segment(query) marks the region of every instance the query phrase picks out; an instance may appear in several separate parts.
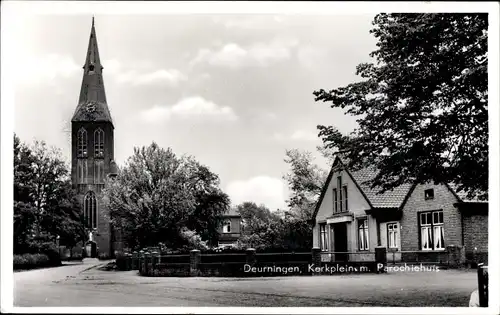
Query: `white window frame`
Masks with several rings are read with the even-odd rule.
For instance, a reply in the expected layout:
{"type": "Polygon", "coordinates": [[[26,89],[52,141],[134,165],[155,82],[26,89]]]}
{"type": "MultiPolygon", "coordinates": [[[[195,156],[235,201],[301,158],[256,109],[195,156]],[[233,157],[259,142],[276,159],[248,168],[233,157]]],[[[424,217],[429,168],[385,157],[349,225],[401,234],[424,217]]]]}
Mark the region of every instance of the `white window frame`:
{"type": "Polygon", "coordinates": [[[368,222],[368,218],[361,218],[359,219],[358,220],[358,247],[359,251],[368,251],[369,249],[369,235],[368,222]]]}
{"type": "Polygon", "coordinates": [[[420,244],[421,250],[426,251],[439,251],[445,249],[444,242],[444,214],[442,210],[436,210],[434,211],[427,211],[419,213],[420,244]]]}
{"type": "Polygon", "coordinates": [[[77,135],[77,157],[87,157],[88,151],[87,144],[88,140],[87,133],[86,129],[82,127],[78,130],[77,135]]]}
{"type": "Polygon", "coordinates": [[[340,211],[338,212],[343,212],[344,210],[343,205],[344,207],[343,200],[342,182],[342,176],[338,176],[337,179],[337,189],[339,196],[338,200],[339,206],[338,210],[340,211]]]}
{"type": "Polygon", "coordinates": [[[333,196],[334,210],[333,208],[334,213],[338,213],[339,212],[338,203],[338,195],[337,190],[338,192],[337,188],[333,188],[332,193],[333,191],[333,196]]]}
{"type": "Polygon", "coordinates": [[[342,186],[344,202],[344,211],[348,211],[348,188],[346,184],[342,186]]]}
{"type": "Polygon", "coordinates": [[[225,233],[231,233],[231,220],[229,219],[225,219],[227,220],[224,220],[222,228],[222,232],[225,233]]]}
{"type": "Polygon", "coordinates": [[[396,222],[389,222],[391,223],[387,223],[387,247],[390,248],[399,248],[398,244],[399,236],[399,224],[396,222]]]}
{"type": "Polygon", "coordinates": [[[104,157],[104,137],[105,133],[104,132],[101,128],[97,128],[94,132],[94,156],[99,158],[100,157],[104,157]]]}
{"type": "Polygon", "coordinates": [[[319,224],[319,229],[320,243],[320,247],[321,251],[328,251],[328,239],[327,224],[325,223],[321,223],[323,224],[319,224]]]}

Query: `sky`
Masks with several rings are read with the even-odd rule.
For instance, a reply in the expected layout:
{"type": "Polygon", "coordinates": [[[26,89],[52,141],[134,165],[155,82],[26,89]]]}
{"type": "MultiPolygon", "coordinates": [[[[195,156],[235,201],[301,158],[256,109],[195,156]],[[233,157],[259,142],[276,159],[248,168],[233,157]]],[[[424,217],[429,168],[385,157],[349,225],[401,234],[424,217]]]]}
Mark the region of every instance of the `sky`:
{"type": "MultiPolygon", "coordinates": [[[[359,80],[354,71],[359,63],[370,61],[369,53],[376,49],[376,40],[369,32],[374,15],[265,15],[261,14],[149,15],[111,15],[95,14],[95,24],[108,104],[115,124],[115,159],[120,166],[132,155],[134,147],[150,145],[153,141],[165,148],[170,147],[177,154],[190,154],[219,175],[222,189],[229,195],[234,205],[247,201],[263,204],[271,209],[284,208],[289,193],[282,177],[289,169],[284,161],[286,148],[312,151],[318,163],[327,170],[328,165],[315,148],[322,143],[317,136],[317,125],[333,125],[346,134],[356,127],[355,117],[343,115],[343,111],[314,101],[313,91],[321,88],[328,90],[359,80]]],[[[42,140],[61,149],[65,160],[70,161],[70,119],[77,105],[91,25],[92,14],[70,15],[45,15],[19,16],[21,26],[16,33],[16,63],[14,131],[24,141],[42,140]]]]}

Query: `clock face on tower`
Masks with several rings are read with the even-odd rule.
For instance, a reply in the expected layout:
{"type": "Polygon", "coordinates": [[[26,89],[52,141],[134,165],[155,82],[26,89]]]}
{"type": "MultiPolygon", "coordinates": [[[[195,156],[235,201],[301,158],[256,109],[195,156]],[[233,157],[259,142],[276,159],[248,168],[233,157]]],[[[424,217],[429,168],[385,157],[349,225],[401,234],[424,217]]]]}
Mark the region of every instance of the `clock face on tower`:
{"type": "Polygon", "coordinates": [[[96,106],[95,102],[91,102],[87,104],[86,109],[88,113],[91,113],[95,112],[96,108],[96,106]]]}

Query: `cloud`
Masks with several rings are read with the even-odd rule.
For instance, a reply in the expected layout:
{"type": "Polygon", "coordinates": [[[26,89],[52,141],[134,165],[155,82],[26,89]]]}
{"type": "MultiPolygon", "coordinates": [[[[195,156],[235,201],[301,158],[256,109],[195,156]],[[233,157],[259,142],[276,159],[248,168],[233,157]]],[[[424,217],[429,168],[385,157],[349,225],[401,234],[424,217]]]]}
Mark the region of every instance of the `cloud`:
{"type": "Polygon", "coordinates": [[[243,47],[235,43],[229,43],[215,50],[205,48],[200,50],[195,58],[190,62],[191,66],[202,63],[206,63],[213,66],[224,67],[235,69],[246,67],[259,66],[264,67],[283,60],[289,60],[292,55],[291,49],[299,43],[296,40],[280,39],[265,43],[255,43],[246,47],[243,47]]]}
{"type": "Polygon", "coordinates": [[[306,141],[316,141],[319,139],[317,134],[313,132],[305,130],[298,130],[294,132],[293,132],[291,136],[289,137],[293,140],[306,141]]]}
{"type": "Polygon", "coordinates": [[[120,84],[128,84],[134,86],[142,86],[161,85],[176,86],[181,82],[187,80],[187,76],[178,70],[176,69],[160,69],[152,71],[147,69],[149,68],[147,63],[134,63],[134,69],[124,70],[120,62],[114,59],[103,62],[106,73],[112,75],[110,76],[120,84]]]}
{"type": "Polygon", "coordinates": [[[317,133],[312,132],[312,131],[300,129],[295,131],[289,135],[288,136],[283,134],[284,133],[274,133],[272,137],[273,140],[280,141],[285,141],[289,140],[296,141],[302,141],[311,142],[318,141],[319,139],[317,133]]]}
{"type": "Polygon", "coordinates": [[[28,85],[44,83],[54,83],[54,81],[71,77],[83,71],[81,66],[78,65],[69,55],[49,54],[44,56],[23,56],[23,57],[16,67],[16,83],[23,85],[28,85]]]}
{"type": "Polygon", "coordinates": [[[230,197],[233,205],[237,205],[247,201],[254,202],[257,204],[263,204],[271,210],[273,211],[278,209],[282,209],[286,207],[285,200],[286,199],[285,194],[284,184],[281,179],[267,176],[258,176],[246,180],[234,181],[228,184],[226,191],[230,197]]]}
{"type": "Polygon", "coordinates": [[[297,57],[299,64],[306,68],[310,68],[309,69],[322,66],[324,65],[324,60],[328,57],[328,53],[326,49],[312,46],[308,45],[303,47],[298,48],[297,53],[297,57]]]}
{"type": "Polygon", "coordinates": [[[183,119],[188,119],[192,118],[199,119],[206,119],[220,121],[233,121],[238,119],[232,108],[226,106],[222,107],[210,101],[198,96],[195,96],[182,99],[177,103],[171,106],[161,106],[157,105],[142,112],[141,115],[144,121],[149,122],[158,122],[177,117],[183,119]]]}

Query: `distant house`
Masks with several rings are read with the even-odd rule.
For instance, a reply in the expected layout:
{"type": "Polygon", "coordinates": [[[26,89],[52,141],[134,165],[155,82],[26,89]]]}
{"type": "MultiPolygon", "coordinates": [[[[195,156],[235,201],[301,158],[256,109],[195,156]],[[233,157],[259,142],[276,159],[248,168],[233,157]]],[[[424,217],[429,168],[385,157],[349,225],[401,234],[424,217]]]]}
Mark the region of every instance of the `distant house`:
{"type": "Polygon", "coordinates": [[[488,202],[468,199],[451,185],[441,184],[405,184],[382,194],[377,194],[378,189],[372,189],[365,182],[378,174],[376,168],[368,168],[353,172],[349,171],[341,159],[337,157],[327,178],[313,215],[313,247],[319,247],[324,253],[321,258],[326,261],[358,261],[373,260],[375,246],[386,246],[389,260],[406,261],[436,262],[443,259],[446,247],[452,245],[460,247],[465,260],[479,262],[487,262],[488,242],[488,202]],[[344,252],[336,255],[330,252],[344,252]]]}
{"type": "Polygon", "coordinates": [[[223,223],[219,230],[220,236],[219,234],[219,239],[218,246],[228,246],[235,243],[241,235],[241,216],[234,208],[230,208],[228,212],[223,216],[223,223]]]}

